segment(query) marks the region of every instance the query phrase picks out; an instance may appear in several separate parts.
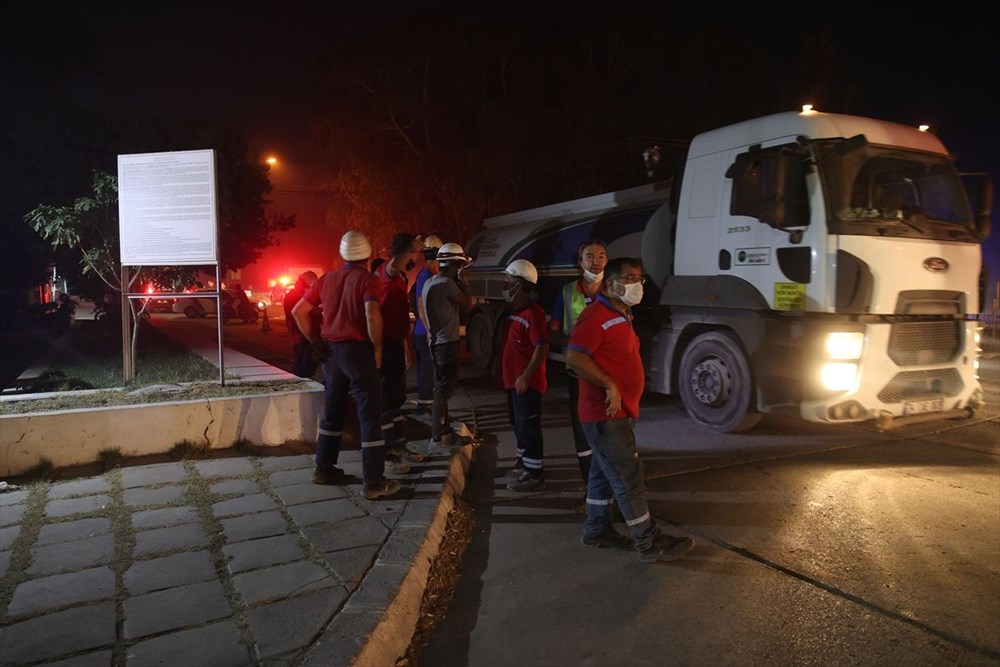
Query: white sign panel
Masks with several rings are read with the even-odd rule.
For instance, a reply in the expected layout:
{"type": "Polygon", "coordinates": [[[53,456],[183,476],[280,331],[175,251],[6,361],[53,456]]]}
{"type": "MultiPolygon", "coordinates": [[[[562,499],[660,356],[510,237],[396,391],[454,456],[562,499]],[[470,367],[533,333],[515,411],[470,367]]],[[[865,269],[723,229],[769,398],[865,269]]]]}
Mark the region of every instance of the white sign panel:
{"type": "Polygon", "coordinates": [[[218,264],[216,187],[214,150],[203,150],[124,155],[118,155],[118,172],[121,264],[125,266],[218,264]]]}

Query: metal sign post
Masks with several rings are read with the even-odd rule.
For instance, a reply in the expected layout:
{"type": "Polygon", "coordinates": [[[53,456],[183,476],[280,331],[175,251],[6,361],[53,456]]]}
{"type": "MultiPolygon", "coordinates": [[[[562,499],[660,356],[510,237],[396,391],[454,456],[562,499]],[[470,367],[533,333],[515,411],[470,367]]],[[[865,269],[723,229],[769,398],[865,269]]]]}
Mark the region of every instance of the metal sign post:
{"type": "Polygon", "coordinates": [[[216,300],[217,336],[220,384],[225,385],[225,376],[221,319],[220,281],[216,176],[214,149],[125,155],[118,156],[120,262],[122,267],[123,340],[123,367],[126,384],[133,379],[135,371],[130,352],[131,328],[131,299],[148,298],[147,294],[131,292],[128,267],[193,265],[214,265],[216,274],[216,290],[212,295],[216,300]]]}

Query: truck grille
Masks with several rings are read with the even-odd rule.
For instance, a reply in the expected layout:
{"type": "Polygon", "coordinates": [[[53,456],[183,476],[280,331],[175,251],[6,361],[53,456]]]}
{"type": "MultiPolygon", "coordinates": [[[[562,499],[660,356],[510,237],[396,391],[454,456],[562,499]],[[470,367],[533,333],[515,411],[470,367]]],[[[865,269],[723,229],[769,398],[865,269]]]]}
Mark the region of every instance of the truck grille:
{"type": "Polygon", "coordinates": [[[889,357],[899,366],[923,365],[944,363],[954,358],[961,349],[961,322],[954,321],[900,323],[892,325],[889,340],[889,357]]]}
{"type": "Polygon", "coordinates": [[[879,393],[878,398],[885,403],[895,403],[910,398],[925,397],[931,395],[951,397],[959,395],[965,386],[957,369],[951,368],[941,369],[899,372],[879,393]]]}

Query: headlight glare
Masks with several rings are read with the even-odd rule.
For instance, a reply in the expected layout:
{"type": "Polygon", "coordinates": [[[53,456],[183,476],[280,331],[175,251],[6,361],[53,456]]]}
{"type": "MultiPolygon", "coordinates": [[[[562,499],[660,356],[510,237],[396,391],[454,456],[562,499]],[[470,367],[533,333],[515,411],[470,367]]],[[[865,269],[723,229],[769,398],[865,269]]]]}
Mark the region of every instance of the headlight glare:
{"type": "Polygon", "coordinates": [[[854,385],[857,374],[858,365],[854,363],[826,363],[822,366],[821,377],[823,387],[828,390],[837,391],[845,391],[851,389],[854,385]]]}
{"type": "Polygon", "coordinates": [[[826,350],[829,358],[836,360],[850,360],[859,359],[862,355],[864,340],[864,334],[861,332],[831,332],[826,335],[826,350]]]}

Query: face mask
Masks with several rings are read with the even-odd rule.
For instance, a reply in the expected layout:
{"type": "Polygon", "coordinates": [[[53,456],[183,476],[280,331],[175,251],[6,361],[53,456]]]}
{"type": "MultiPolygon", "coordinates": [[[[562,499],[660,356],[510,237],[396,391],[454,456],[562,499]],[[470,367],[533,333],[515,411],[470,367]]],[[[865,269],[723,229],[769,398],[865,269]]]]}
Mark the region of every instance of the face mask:
{"type": "Polygon", "coordinates": [[[632,283],[630,284],[621,284],[624,288],[624,294],[619,297],[629,308],[641,302],[643,295],[643,287],[642,283],[632,283]]]}
{"type": "Polygon", "coordinates": [[[511,286],[507,289],[502,290],[502,296],[505,302],[510,303],[514,300],[514,298],[519,288],[517,284],[511,286]]]}
{"type": "Polygon", "coordinates": [[[603,278],[604,272],[594,273],[586,269],[583,269],[583,275],[586,281],[590,283],[595,283],[600,282],[603,278]]]}

